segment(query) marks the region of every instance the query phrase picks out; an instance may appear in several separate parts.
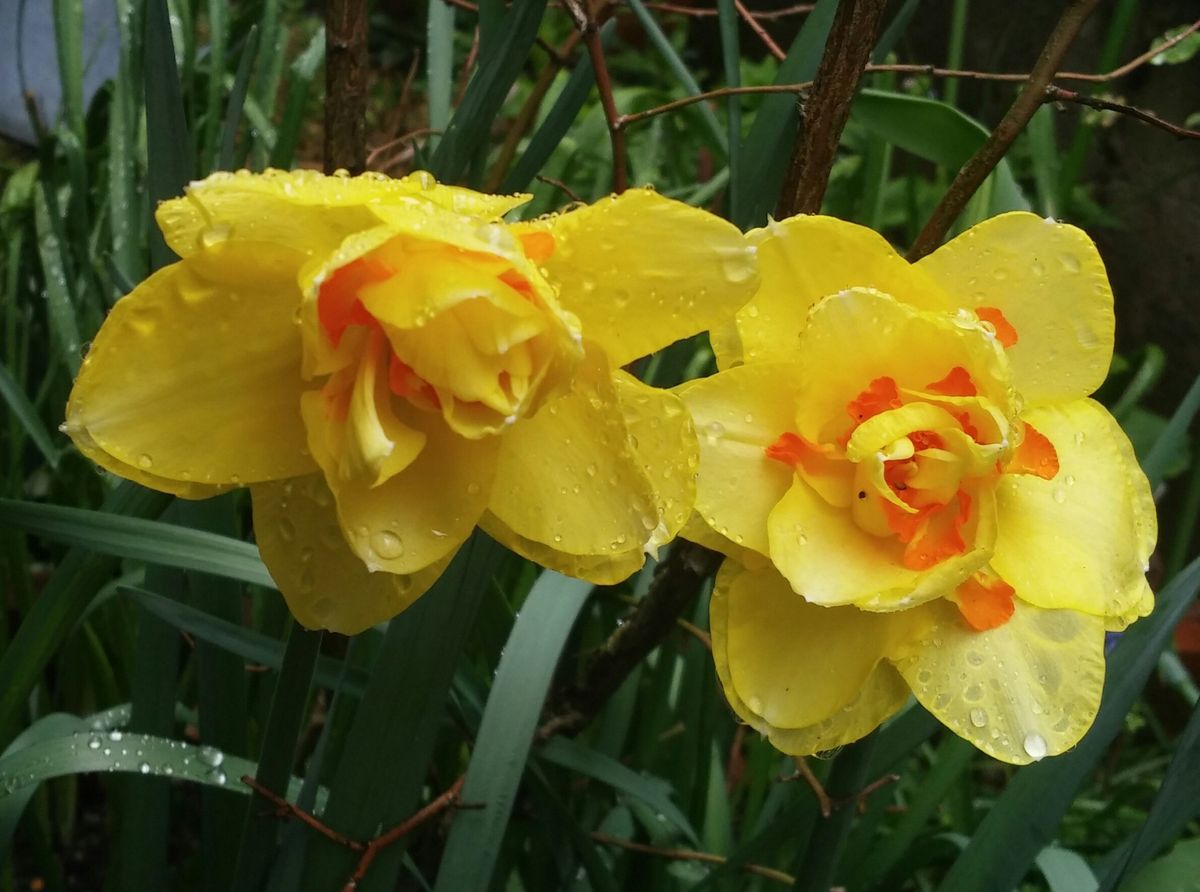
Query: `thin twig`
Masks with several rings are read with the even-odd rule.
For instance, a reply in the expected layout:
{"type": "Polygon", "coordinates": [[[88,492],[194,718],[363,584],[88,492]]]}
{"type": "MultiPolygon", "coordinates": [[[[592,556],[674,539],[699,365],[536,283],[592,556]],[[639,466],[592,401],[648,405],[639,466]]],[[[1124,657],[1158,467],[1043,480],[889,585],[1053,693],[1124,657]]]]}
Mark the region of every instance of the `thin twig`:
{"type": "Polygon", "coordinates": [[[693,543],[678,540],[657,569],[648,591],[631,614],[590,657],[578,682],[554,697],[536,737],[542,741],[558,733],[575,734],[584,728],[635,667],[670,634],[682,609],[692,601],[720,561],[720,555],[693,543]]]}
{"type": "Polygon", "coordinates": [[[819,210],[858,83],[870,58],[887,0],[842,0],[838,4],[813,85],[802,112],[802,125],[796,139],[777,207],[777,217],[788,217],[798,213],[815,213],[819,210]]]}
{"type": "Polygon", "coordinates": [[[437,815],[457,805],[465,780],[465,775],[459,777],[452,786],[411,816],[401,823],[370,841],[363,852],[353,874],[344,887],[343,892],[352,892],[364,878],[372,862],[382,850],[388,847],[437,815]]]}
{"type": "Polygon", "coordinates": [[[478,25],[474,31],[471,45],[459,75],[454,103],[455,107],[460,104],[464,96],[477,60],[480,46],[480,30],[478,25]]]}
{"type": "MultiPolygon", "coordinates": [[[[699,7],[681,6],[676,4],[655,2],[648,2],[644,5],[650,9],[665,13],[699,18],[706,17],[714,17],[720,15],[720,10],[715,7],[699,7]]],[[[749,15],[759,21],[767,21],[781,19],[811,12],[816,5],[812,3],[800,3],[774,10],[749,11],[749,15]]]]}
{"type": "Polygon", "coordinates": [[[739,0],[734,0],[736,10],[750,28],[763,43],[771,54],[779,61],[785,61],[786,54],[773,39],[763,26],[758,22],[751,11],[739,0]]]}
{"type": "Polygon", "coordinates": [[[942,241],[946,233],[983,182],[1003,157],[1045,99],[1045,92],[1084,22],[1098,4],[1100,0],[1072,0],[1062,14],[1050,35],[1025,85],[1008,111],[980,148],[961,168],[909,251],[908,260],[916,261],[933,251],[942,241]]]}
{"type": "Polygon", "coordinates": [[[1147,63],[1155,57],[1181,42],[1200,29],[1200,18],[1187,28],[1157,46],[1150,49],[1121,66],[1105,74],[1091,76],[1077,75],[1072,79],[1105,81],[1121,77],[1147,63]]]}
{"type": "Polygon", "coordinates": [[[612,155],[612,169],[613,191],[618,194],[624,192],[628,184],[627,161],[625,155],[625,136],[620,123],[620,115],[616,107],[612,85],[595,16],[586,0],[564,0],[564,5],[570,14],[585,43],[595,75],[595,79],[610,136],[612,155]]]}
{"type": "Polygon", "coordinates": [[[380,155],[389,150],[425,136],[443,133],[439,128],[425,128],[418,128],[377,146],[371,149],[366,158],[366,168],[371,169],[387,170],[386,166],[376,167],[380,155]]]}
{"type": "Polygon", "coordinates": [[[803,779],[808,785],[816,797],[820,813],[825,819],[831,816],[833,808],[833,803],[820,780],[815,776],[804,757],[795,757],[794,762],[796,769],[792,775],[785,776],[778,778],[782,782],[789,782],[798,779],[803,779]]]}
{"type": "Polygon", "coordinates": [[[551,186],[566,194],[572,201],[578,204],[585,204],[584,200],[568,186],[560,180],[539,174],[534,177],[539,181],[551,186]]]}
{"type": "Polygon", "coordinates": [[[279,818],[294,818],[333,842],[354,851],[361,851],[365,849],[365,845],[340,833],[322,822],[314,816],[295,805],[260,783],[252,775],[243,775],[240,780],[257,794],[272,804],[274,815],[279,818]]]}
{"type": "Polygon", "coordinates": [[[365,170],[365,130],[367,54],[367,13],[365,0],[328,0],[326,7],[326,93],[324,147],[324,164],[327,174],[339,169],[345,169],[354,175],[365,170]]]}
{"type": "Polygon", "coordinates": [[[1169,122],[1149,112],[1124,104],[1082,94],[1051,85],[1045,89],[1045,102],[1066,102],[1083,105],[1097,110],[1111,112],[1127,116],[1163,130],[1179,139],[1200,139],[1200,130],[1193,130],[1169,122]]]}
{"type": "MultiPolygon", "coordinates": [[[[683,849],[669,849],[635,842],[594,830],[590,835],[593,840],[600,843],[627,850],[657,856],[668,860],[701,862],[718,865],[724,865],[728,858],[713,853],[683,849]]],[[[795,877],[782,871],[756,864],[745,863],[738,865],[742,871],[760,876],[791,886],[795,884],[795,877]]]]}

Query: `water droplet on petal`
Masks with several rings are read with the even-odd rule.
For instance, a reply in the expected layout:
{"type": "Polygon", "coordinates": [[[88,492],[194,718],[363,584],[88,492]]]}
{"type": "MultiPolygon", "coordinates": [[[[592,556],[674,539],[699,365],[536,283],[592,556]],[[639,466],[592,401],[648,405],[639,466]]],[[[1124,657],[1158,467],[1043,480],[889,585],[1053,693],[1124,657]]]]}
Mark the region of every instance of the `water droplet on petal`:
{"type": "Polygon", "coordinates": [[[984,727],[987,724],[988,718],[986,711],[981,708],[975,708],[970,711],[970,718],[971,722],[975,727],[980,728],[984,727]]]}
{"type": "Polygon", "coordinates": [[[394,559],[403,554],[404,548],[401,538],[391,531],[384,530],[377,532],[371,536],[370,543],[373,550],[382,558],[386,560],[394,559]]]}
{"type": "Polygon", "coordinates": [[[1023,747],[1027,755],[1032,759],[1036,761],[1040,760],[1046,756],[1048,752],[1046,740],[1039,734],[1032,732],[1025,736],[1023,743],[1023,747]]]}
{"type": "Polygon", "coordinates": [[[150,469],[153,465],[153,458],[148,454],[141,454],[138,459],[138,466],[143,469],[150,469]]]}

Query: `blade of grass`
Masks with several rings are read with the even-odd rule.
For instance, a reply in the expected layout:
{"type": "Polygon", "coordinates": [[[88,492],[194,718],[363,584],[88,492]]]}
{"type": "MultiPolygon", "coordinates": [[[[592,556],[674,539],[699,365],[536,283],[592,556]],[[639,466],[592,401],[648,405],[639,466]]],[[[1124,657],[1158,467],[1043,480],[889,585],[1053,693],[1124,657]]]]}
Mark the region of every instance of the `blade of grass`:
{"type": "MultiPolygon", "coordinates": [[[[762,101],[742,148],[742,177],[734,189],[739,202],[734,205],[730,220],[743,229],[762,225],[775,205],[785,174],[794,132],[798,122],[798,102],[794,95],[777,94],[766,96],[762,101]]],[[[809,13],[776,74],[775,84],[809,82],[815,74],[837,8],[837,0],[819,0],[814,9],[809,13]]]]}
{"type": "Polygon", "coordinates": [[[287,80],[287,98],[283,115],[270,156],[270,162],[274,167],[289,168],[293,166],[296,148],[306,112],[312,82],[318,69],[324,61],[325,43],[325,33],[323,25],[316,32],[308,45],[292,63],[287,80]]]}
{"type": "MultiPolygon", "coordinates": [[[[628,0],[628,4],[652,43],[684,91],[688,95],[696,95],[702,92],[689,67],[680,57],[650,11],[641,0],[628,0]]],[[[725,133],[711,107],[706,103],[699,103],[687,108],[698,116],[707,135],[710,146],[723,156],[728,154],[728,145],[725,133]]]]}
{"type": "MultiPolygon", "coordinates": [[[[27,696],[37,683],[41,673],[100,588],[109,578],[116,561],[107,556],[91,554],[85,547],[74,547],[57,566],[51,579],[30,608],[12,640],[0,656],[0,736],[4,736],[25,705],[27,696]]],[[[105,500],[104,513],[110,521],[123,514],[140,517],[158,516],[172,498],[125,481],[105,500]]]]}
{"type": "MultiPolygon", "coordinates": [[[[193,152],[180,85],[167,0],[148,0],[145,11],[144,58],[147,156],[148,163],[147,181],[151,210],[159,201],[181,194],[184,186],[193,178],[195,167],[193,152]]],[[[156,227],[149,232],[149,243],[152,266],[156,269],[176,259],[156,227]]]]}
{"type": "Polygon", "coordinates": [[[38,413],[10,371],[4,364],[0,362],[0,397],[8,406],[14,418],[24,430],[52,469],[57,469],[60,455],[38,413]]]}
{"type": "Polygon", "coordinates": [[[1145,821],[1140,828],[1118,851],[1114,862],[1104,875],[1100,886],[1101,892],[1114,892],[1127,877],[1131,877],[1182,834],[1186,826],[1200,811],[1200,798],[1195,794],[1200,788],[1200,706],[1193,710],[1190,720],[1177,744],[1175,753],[1145,821]]]}
{"type": "MultiPolygon", "coordinates": [[[[390,827],[415,812],[443,715],[443,707],[454,671],[481,599],[505,551],[478,532],[466,544],[434,587],[403,613],[391,620],[372,670],[368,687],[349,731],[334,774],[324,822],[353,838],[369,838],[381,827],[390,827]]],[[[322,838],[311,839],[302,889],[319,892],[335,887],[352,873],[356,856],[322,838]]],[[[389,888],[401,867],[402,845],[395,845],[382,852],[359,887],[360,892],[389,888]]]]}
{"type": "Polygon", "coordinates": [[[53,197],[49,192],[50,186],[42,181],[34,192],[35,225],[38,233],[38,248],[44,276],[48,318],[52,342],[59,359],[73,377],[78,373],[81,362],[81,338],[76,317],[76,309],[72,291],[70,271],[67,267],[67,249],[63,235],[58,229],[51,209],[53,197]]]}
{"type": "Polygon", "coordinates": [[[486,141],[489,128],[524,65],[536,37],[546,6],[546,0],[528,0],[514,6],[507,12],[494,40],[481,49],[477,69],[432,158],[431,171],[443,182],[457,182],[463,178],[479,146],[486,141]]]}
{"type": "Polygon", "coordinates": [[[247,35],[243,47],[221,130],[220,149],[216,162],[218,170],[230,170],[234,168],[236,155],[236,139],[245,103],[252,70],[258,54],[258,28],[252,25],[247,35]]]}
{"type": "MultiPolygon", "coordinates": [[[[130,776],[113,785],[113,792],[116,799],[113,870],[117,888],[159,889],[168,887],[168,838],[170,826],[169,784],[156,777],[130,776]]],[[[131,731],[163,738],[171,736],[175,719],[176,682],[180,651],[180,637],[176,629],[148,612],[139,614],[131,684],[131,731]]],[[[184,584],[183,573],[154,565],[147,572],[147,584],[180,595],[184,584]]],[[[121,745],[122,754],[137,753],[121,745]]]]}
{"type": "MultiPolygon", "coordinates": [[[[429,0],[428,7],[426,45],[426,68],[428,88],[427,103],[430,128],[440,132],[445,130],[451,118],[451,101],[453,85],[454,39],[455,8],[444,0],[429,0]]],[[[437,134],[430,137],[430,146],[436,146],[437,134]]]]}
{"type": "MultiPolygon", "coordinates": [[[[179,629],[244,661],[278,670],[285,660],[285,647],[281,641],[205,611],[179,602],[152,591],[135,587],[121,586],[118,593],[137,602],[140,606],[179,629]]],[[[333,688],[341,687],[348,695],[362,697],[367,681],[367,673],[361,670],[347,668],[344,662],[323,655],[318,660],[315,677],[320,685],[333,688]]]]}
{"type": "Polygon", "coordinates": [[[1200,583],[1200,557],[1192,562],[1160,592],[1154,613],[1134,624],[1110,653],[1100,711],[1090,731],[1075,749],[1054,759],[1022,768],[1016,773],[976,831],[969,844],[938,887],[943,892],[968,888],[982,892],[1008,892],[1019,884],[1037,854],[1053,839],[1060,823],[1081,784],[1103,756],[1114,736],[1118,733],[1180,617],[1190,607],[1200,583]]]}
{"type": "MultiPolygon", "coordinates": [[[[290,775],[298,741],[307,712],[308,699],[323,636],[321,632],[310,632],[294,622],[290,627],[282,666],[272,700],[255,777],[260,784],[275,791],[282,790],[290,775]]],[[[229,887],[237,892],[260,890],[274,854],[278,822],[274,815],[251,808],[246,811],[234,871],[234,884],[229,887]]]]}
{"type": "Polygon", "coordinates": [[[61,114],[66,125],[82,143],[84,137],[84,101],[83,78],[83,0],[53,0],[53,17],[61,90],[61,114]]]}
{"type": "Polygon", "coordinates": [[[271,588],[274,584],[260,558],[254,545],[227,537],[166,523],[131,517],[116,517],[106,512],[0,499],[0,525],[18,527],[30,533],[109,554],[189,570],[196,570],[271,588]]]}
{"type": "Polygon", "coordinates": [[[550,681],[563,647],[593,586],[546,570],[532,588],[505,647],[488,700],[467,773],[462,795],[464,801],[483,803],[483,808],[456,813],[441,861],[434,892],[487,888],[508,826],[509,818],[550,681]]]}
{"type": "Polygon", "coordinates": [[[207,92],[201,156],[203,164],[217,170],[229,169],[219,161],[220,130],[220,116],[218,112],[221,107],[225,73],[225,56],[228,34],[228,0],[207,0],[209,42],[207,92]]]}
{"type": "Polygon", "coordinates": [[[1200,406],[1200,376],[1197,376],[1169,420],[1166,427],[1157,439],[1142,463],[1143,469],[1150,482],[1152,489],[1156,489],[1163,481],[1165,473],[1175,452],[1186,439],[1188,430],[1200,406]]]}
{"type": "MultiPolygon", "coordinates": [[[[145,229],[144,210],[136,182],[137,178],[138,152],[137,121],[140,108],[137,98],[136,54],[139,50],[133,0],[117,0],[116,11],[119,36],[119,55],[117,75],[114,79],[112,102],[108,123],[108,149],[106,161],[108,175],[109,223],[111,234],[111,262],[126,282],[137,282],[145,276],[144,233],[145,229]]],[[[118,287],[124,294],[129,290],[118,287]]]]}

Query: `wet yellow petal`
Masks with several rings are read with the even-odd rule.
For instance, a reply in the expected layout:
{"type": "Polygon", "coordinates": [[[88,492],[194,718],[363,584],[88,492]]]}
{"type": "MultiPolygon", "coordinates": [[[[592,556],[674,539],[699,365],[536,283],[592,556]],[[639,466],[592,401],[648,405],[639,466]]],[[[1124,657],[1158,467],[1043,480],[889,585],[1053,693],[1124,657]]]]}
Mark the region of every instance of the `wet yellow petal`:
{"type": "Polygon", "coordinates": [[[1099,618],[1068,610],[1043,610],[1016,598],[1014,615],[1000,627],[979,633],[967,626],[954,603],[938,600],[915,610],[924,627],[897,647],[893,660],[921,703],[952,730],[992,756],[1013,764],[1023,764],[1066,751],[1077,743],[1091,725],[1099,705],[1105,670],[1103,621],[1099,618]]]}
{"type": "Polygon", "coordinates": [[[916,264],[953,295],[954,307],[998,309],[1017,334],[1018,341],[1007,349],[1015,385],[1029,406],[1086,397],[1102,383],[1110,366],[1114,334],[1112,294],[1102,262],[1090,238],[1077,228],[1020,211],[994,217],[970,229],[916,264]]]}
{"type": "Polygon", "coordinates": [[[1023,600],[1044,608],[1069,608],[1105,618],[1123,618],[1122,626],[1146,610],[1144,577],[1157,535],[1155,511],[1148,482],[1138,466],[1128,439],[1108,412],[1092,400],[1079,401],[1027,411],[1023,417],[1055,446],[1060,470],[1050,481],[1031,474],[1004,474],[998,485],[998,531],[993,566],[1023,600]]]}
{"type": "Polygon", "coordinates": [[[210,245],[227,240],[282,244],[308,254],[333,250],[346,235],[390,221],[395,214],[421,215],[429,206],[492,221],[529,199],[529,195],[488,196],[462,188],[438,184],[422,171],[399,180],[372,173],[356,177],[327,176],[311,170],[284,171],[270,170],[263,173],[216,173],[189,186],[184,197],[163,202],[155,215],[168,243],[180,256],[186,257],[210,245]]]}
{"type": "Polygon", "coordinates": [[[722,322],[750,298],[758,279],[752,250],[735,227],[713,215],[641,188],[567,213],[514,227],[517,232],[550,231],[556,240],[556,250],[543,264],[550,280],[558,286],[561,304],[580,318],[585,337],[603,347],[616,367],[722,322]]]}
{"type": "Polygon", "coordinates": [[[592,348],[580,368],[572,392],[549,403],[534,416],[516,423],[503,434],[489,511],[517,535],[571,555],[594,557],[616,555],[636,548],[639,552],[651,541],[659,525],[655,492],[630,441],[623,410],[603,354],[592,348]]]}
{"type": "Polygon", "coordinates": [[[719,572],[710,605],[710,626],[715,664],[727,696],[736,713],[787,753],[804,755],[848,743],[865,735],[900,707],[908,697],[908,688],[884,658],[903,623],[903,614],[869,613],[852,608],[825,608],[806,603],[774,570],[749,571],[727,558],[719,572]]]}
{"type": "Polygon", "coordinates": [[[646,555],[641,546],[605,555],[577,555],[559,551],[543,543],[518,535],[490,512],[485,512],[479,524],[486,533],[512,551],[543,567],[600,585],[610,585],[623,581],[640,569],[645,562],[646,555]]]}
{"type": "Polygon", "coordinates": [[[969,373],[980,394],[1008,415],[1013,415],[1013,396],[1006,362],[1000,347],[974,320],[921,311],[877,291],[853,289],[821,301],[810,313],[808,326],[799,339],[796,361],[800,378],[806,385],[805,398],[798,404],[799,433],[813,441],[832,442],[851,426],[847,406],[876,379],[890,377],[901,391],[925,389],[929,383],[940,381],[952,368],[961,367],[969,373]]]}
{"type": "Polygon", "coordinates": [[[226,267],[246,273],[239,282],[215,282],[197,273],[192,262],[176,263],[154,274],[114,307],[85,358],[66,411],[66,430],[88,454],[117,474],[130,467],[144,473],[134,480],[182,494],[202,495],[192,484],[234,485],[291,477],[311,472],[315,466],[307,452],[300,410],[300,341],[293,318],[299,299],[294,283],[272,275],[271,251],[264,249],[260,266],[245,251],[219,251],[226,267]]]}
{"type": "MultiPolygon", "coordinates": [[[[940,287],[923,272],[906,262],[876,231],[832,217],[802,214],[749,233],[748,240],[757,244],[762,283],[754,298],[737,312],[737,325],[744,359],[751,361],[792,359],[800,332],[805,328],[808,312],[822,298],[852,288],[873,288],[917,307],[943,306],[940,287]]],[[[737,355],[727,340],[722,340],[719,354],[723,366],[737,355]]]]}
{"type": "Polygon", "coordinates": [[[345,475],[336,450],[330,450],[330,428],[337,424],[327,417],[321,393],[309,393],[304,396],[303,407],[313,456],[318,460],[337,503],[337,512],[351,547],[369,569],[411,575],[449,555],[466,539],[487,506],[499,445],[496,437],[472,441],[451,431],[439,416],[395,403],[402,410],[397,416],[404,426],[425,435],[424,445],[411,463],[381,483],[371,468],[358,475],[345,475]]]}
{"type": "Polygon", "coordinates": [[[338,520],[333,496],[319,473],[252,487],[255,536],[263,559],[297,621],[309,628],[323,628],[350,636],[395,616],[414,602],[440,576],[452,554],[411,576],[368,571],[362,560],[349,548],[338,520]]]}
{"type": "Polygon", "coordinates": [[[853,605],[866,610],[889,611],[904,609],[944,595],[987,562],[995,535],[994,501],[986,487],[972,493],[973,507],[962,536],[969,546],[966,552],[940,561],[927,570],[912,570],[902,564],[905,546],[894,536],[874,536],[859,527],[850,511],[830,505],[801,479],[797,480],[769,516],[768,526],[771,560],[795,590],[813,603],[828,606],[853,605]]]}
{"type": "Polygon", "coordinates": [[[680,386],[677,391],[687,406],[695,424],[700,457],[697,481],[696,510],[719,535],[762,554],[768,554],[767,516],[791,485],[794,471],[786,464],[767,458],[764,450],[795,426],[796,400],[799,384],[794,365],[786,363],[762,363],[733,368],[680,386]]]}
{"type": "Polygon", "coordinates": [[[695,471],[699,461],[699,449],[692,419],[685,404],[675,393],[646,385],[628,373],[617,369],[613,376],[613,382],[634,454],[654,493],[654,501],[658,522],[644,546],[647,552],[653,554],[677,535],[692,513],[696,492],[695,471]]]}

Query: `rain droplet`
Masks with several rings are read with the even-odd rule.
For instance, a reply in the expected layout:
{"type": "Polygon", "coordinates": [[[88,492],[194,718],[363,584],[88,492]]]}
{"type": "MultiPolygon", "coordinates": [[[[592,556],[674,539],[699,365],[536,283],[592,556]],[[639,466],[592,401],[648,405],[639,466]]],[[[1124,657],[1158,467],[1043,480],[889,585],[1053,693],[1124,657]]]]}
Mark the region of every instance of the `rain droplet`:
{"type": "Polygon", "coordinates": [[[101,745],[99,737],[94,737],[89,740],[87,745],[89,749],[94,751],[99,749],[101,745]]]}
{"type": "Polygon", "coordinates": [[[1045,757],[1048,752],[1047,743],[1043,737],[1035,732],[1031,732],[1025,736],[1023,743],[1023,747],[1027,755],[1033,760],[1038,761],[1045,757]]]}
{"type": "Polygon", "coordinates": [[[285,518],[280,520],[278,529],[280,536],[284,541],[289,542],[293,541],[296,535],[296,531],[292,522],[285,518]]]}
{"type": "Polygon", "coordinates": [[[119,730],[115,729],[110,732],[108,736],[110,741],[117,742],[121,741],[123,737],[123,733],[119,730]]]}
{"type": "Polygon", "coordinates": [[[467,493],[472,496],[480,494],[482,488],[480,484],[476,482],[470,482],[467,487],[467,493]]]}
{"type": "Polygon", "coordinates": [[[210,746],[206,746],[201,748],[198,754],[200,761],[209,766],[214,768],[222,764],[224,760],[224,753],[216,748],[210,746]]]}
{"type": "Polygon", "coordinates": [[[200,240],[203,248],[211,248],[225,241],[230,237],[231,231],[231,227],[226,224],[217,224],[207,228],[200,234],[200,240]]]}
{"type": "Polygon", "coordinates": [[[141,454],[138,459],[138,466],[143,469],[150,469],[153,465],[153,458],[148,454],[141,454]]]}
{"type": "Polygon", "coordinates": [[[151,773],[151,766],[146,762],[142,762],[139,766],[139,772],[143,775],[151,773]]]}
{"type": "Polygon", "coordinates": [[[971,722],[975,727],[980,728],[984,727],[987,724],[988,718],[986,711],[980,708],[975,708],[970,711],[970,718],[971,722]]]}
{"type": "Polygon", "coordinates": [[[1076,273],[1080,272],[1081,266],[1079,260],[1075,255],[1068,253],[1064,253],[1059,256],[1060,263],[1067,272],[1076,273]]]}
{"type": "Polygon", "coordinates": [[[1066,491],[1061,487],[1055,487],[1052,493],[1052,497],[1055,502],[1062,505],[1066,499],[1066,491]]]}
{"type": "Polygon", "coordinates": [[[384,530],[375,533],[371,538],[370,542],[373,549],[382,559],[389,560],[399,557],[404,552],[404,547],[400,538],[393,532],[384,530]]]}

